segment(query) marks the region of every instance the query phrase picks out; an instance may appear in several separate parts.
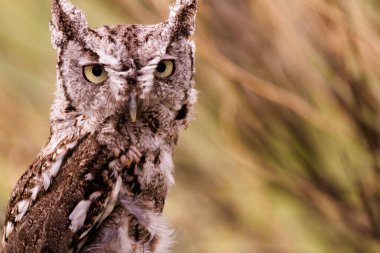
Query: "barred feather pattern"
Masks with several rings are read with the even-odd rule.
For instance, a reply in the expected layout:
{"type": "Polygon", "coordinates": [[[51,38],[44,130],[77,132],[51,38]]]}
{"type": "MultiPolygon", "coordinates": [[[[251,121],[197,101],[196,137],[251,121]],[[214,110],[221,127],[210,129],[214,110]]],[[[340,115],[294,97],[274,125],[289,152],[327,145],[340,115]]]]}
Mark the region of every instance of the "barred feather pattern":
{"type": "Polygon", "coordinates": [[[53,0],[50,27],[52,44],[57,51],[57,87],[50,117],[51,129],[49,141],[19,180],[10,197],[5,219],[2,252],[51,252],[64,253],[69,252],[162,253],[168,252],[172,244],[173,233],[162,214],[168,190],[174,185],[172,156],[180,130],[185,128],[193,116],[193,108],[197,98],[193,77],[195,72],[194,61],[195,47],[190,37],[195,32],[195,18],[198,4],[197,0],[177,0],[171,9],[168,21],[153,25],[127,25],[105,26],[93,29],[88,26],[84,13],[67,0],[53,0]],[[102,82],[96,83],[86,76],[85,67],[97,66],[107,76],[102,82]],[[166,63],[171,62],[172,70],[166,63]]]}

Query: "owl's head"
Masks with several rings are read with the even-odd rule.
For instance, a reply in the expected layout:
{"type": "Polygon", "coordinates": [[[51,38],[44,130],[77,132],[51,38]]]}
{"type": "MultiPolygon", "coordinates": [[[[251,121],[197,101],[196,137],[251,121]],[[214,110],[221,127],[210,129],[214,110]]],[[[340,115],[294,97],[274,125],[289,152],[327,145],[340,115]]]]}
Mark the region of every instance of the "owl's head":
{"type": "Polygon", "coordinates": [[[167,21],[152,25],[128,25],[106,26],[93,29],[89,27],[83,13],[66,0],[53,0],[50,27],[53,45],[58,53],[57,76],[57,90],[51,116],[53,122],[60,121],[81,115],[91,120],[90,126],[94,127],[104,119],[117,115],[124,118],[128,124],[148,124],[152,120],[163,127],[175,124],[185,124],[192,107],[196,100],[196,93],[193,80],[194,68],[194,44],[188,39],[195,31],[195,18],[197,10],[197,0],[177,0],[171,11],[167,21]]]}

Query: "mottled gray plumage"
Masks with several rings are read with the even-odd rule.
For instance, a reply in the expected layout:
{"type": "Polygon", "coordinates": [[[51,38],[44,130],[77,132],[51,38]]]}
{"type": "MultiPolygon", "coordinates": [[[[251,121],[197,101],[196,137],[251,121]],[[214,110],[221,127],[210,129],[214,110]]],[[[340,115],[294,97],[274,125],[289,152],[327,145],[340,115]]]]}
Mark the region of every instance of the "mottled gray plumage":
{"type": "Polygon", "coordinates": [[[11,195],[5,221],[2,253],[67,252],[164,253],[170,249],[172,233],[161,216],[168,189],[174,184],[172,152],[178,138],[178,133],[191,119],[197,93],[194,87],[194,45],[188,38],[194,33],[197,0],[177,0],[170,13],[169,19],[165,22],[153,25],[130,25],[106,26],[94,29],[89,28],[83,13],[66,0],[53,0],[50,27],[53,45],[58,53],[57,76],[57,90],[51,112],[51,134],[48,143],[18,182],[11,195]]]}

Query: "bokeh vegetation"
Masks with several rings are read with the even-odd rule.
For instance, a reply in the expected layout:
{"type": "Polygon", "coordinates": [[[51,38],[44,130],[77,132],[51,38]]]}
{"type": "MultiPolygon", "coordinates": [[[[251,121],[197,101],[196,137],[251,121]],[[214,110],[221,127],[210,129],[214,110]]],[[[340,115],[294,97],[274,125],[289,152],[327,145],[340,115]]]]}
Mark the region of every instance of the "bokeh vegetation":
{"type": "MultiPolygon", "coordinates": [[[[201,0],[197,33],[194,38],[197,44],[197,87],[201,91],[195,120],[182,135],[179,146],[175,153],[176,173],[176,187],[171,190],[164,214],[177,230],[177,243],[173,252],[190,253],[206,252],[231,253],[273,252],[284,253],[369,253],[380,252],[380,17],[380,1],[369,0],[201,0]]],[[[49,128],[48,115],[53,96],[55,79],[55,53],[51,47],[47,24],[50,16],[50,0],[22,0],[12,1],[0,0],[0,214],[4,212],[11,188],[47,140],[49,128]]],[[[170,0],[75,0],[75,4],[84,9],[92,26],[122,23],[156,23],[167,17],[170,0]]]]}

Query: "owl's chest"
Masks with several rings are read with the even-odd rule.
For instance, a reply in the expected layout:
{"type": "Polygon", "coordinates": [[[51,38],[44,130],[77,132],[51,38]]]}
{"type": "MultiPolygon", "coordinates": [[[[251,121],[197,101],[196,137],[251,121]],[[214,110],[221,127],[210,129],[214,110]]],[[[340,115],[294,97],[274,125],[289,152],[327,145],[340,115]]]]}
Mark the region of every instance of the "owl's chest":
{"type": "Polygon", "coordinates": [[[119,197],[121,199],[129,199],[138,200],[142,204],[147,207],[156,212],[161,213],[163,208],[168,189],[167,180],[165,173],[162,169],[161,163],[153,164],[147,160],[144,156],[139,162],[132,162],[128,167],[123,170],[122,176],[123,184],[119,197]]]}
{"type": "MultiPolygon", "coordinates": [[[[122,180],[122,185],[114,208],[112,212],[105,221],[101,225],[94,235],[93,239],[87,243],[86,248],[90,249],[96,244],[98,248],[100,244],[103,249],[108,249],[112,252],[133,252],[128,249],[135,248],[141,250],[135,252],[151,252],[163,232],[156,229],[158,224],[163,224],[161,216],[166,197],[171,175],[167,170],[165,165],[169,164],[170,172],[172,169],[172,163],[164,146],[158,148],[154,150],[138,148],[136,146],[124,147],[112,144],[113,148],[109,148],[109,154],[110,160],[106,169],[119,174],[122,180]],[[114,239],[113,243],[109,243],[108,238],[112,235],[114,239]]],[[[160,228],[165,229],[164,224],[160,228]]]]}
{"type": "MultiPolygon", "coordinates": [[[[84,201],[90,203],[84,224],[77,232],[78,241],[90,227],[100,228],[93,230],[94,242],[103,241],[103,236],[107,234],[106,240],[111,233],[119,243],[115,245],[104,242],[104,247],[121,247],[123,240],[130,240],[132,246],[134,243],[145,244],[152,240],[154,232],[155,220],[160,219],[171,178],[172,165],[170,149],[166,145],[156,146],[143,146],[144,139],[140,138],[141,142],[130,143],[131,139],[113,135],[93,136],[97,152],[85,163],[81,160],[69,162],[75,167],[83,169],[85,194],[84,201]],[[100,152],[103,158],[98,157],[100,152]],[[106,186],[107,190],[102,186],[106,186]]],[[[74,152],[74,156],[86,150],[87,144],[83,143],[79,149],[74,152]]],[[[77,214],[76,210],[81,210],[81,201],[74,209],[72,213],[77,214]]],[[[71,214],[71,220],[75,220],[76,215],[71,214]]],[[[75,226],[82,223],[74,222],[75,226]]],[[[115,249],[111,252],[120,252],[115,249]]]]}
{"type": "Polygon", "coordinates": [[[163,208],[165,199],[168,189],[174,182],[172,174],[173,170],[172,154],[173,146],[170,138],[162,136],[159,134],[151,132],[148,127],[136,125],[133,127],[126,127],[119,124],[118,128],[114,125],[102,129],[112,129],[106,132],[102,132],[96,137],[99,141],[99,145],[106,147],[108,153],[110,158],[108,168],[111,173],[115,173],[120,175],[122,179],[122,187],[119,196],[122,198],[130,198],[138,201],[156,212],[161,213],[163,208]]]}

